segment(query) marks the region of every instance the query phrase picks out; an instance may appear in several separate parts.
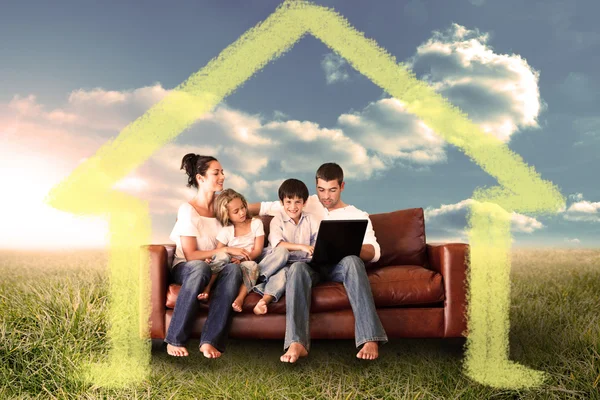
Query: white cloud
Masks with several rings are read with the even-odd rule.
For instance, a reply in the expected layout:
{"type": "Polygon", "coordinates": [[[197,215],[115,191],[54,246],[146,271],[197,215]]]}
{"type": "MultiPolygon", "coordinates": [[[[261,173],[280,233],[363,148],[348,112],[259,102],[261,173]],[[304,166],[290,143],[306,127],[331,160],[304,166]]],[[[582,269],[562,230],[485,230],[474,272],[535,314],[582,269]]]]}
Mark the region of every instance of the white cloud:
{"type": "Polygon", "coordinates": [[[339,163],[344,169],[345,176],[356,179],[367,179],[377,172],[386,168],[382,161],[376,156],[369,155],[365,147],[344,135],[343,130],[335,129],[321,128],[318,124],[307,121],[302,122],[293,120],[284,122],[270,122],[264,125],[260,134],[278,139],[278,146],[272,150],[267,148],[271,162],[278,162],[284,172],[293,173],[307,172],[312,174],[322,163],[332,161],[339,163]]]}
{"type": "Polygon", "coordinates": [[[488,43],[489,35],[476,29],[470,30],[458,24],[454,24],[444,32],[434,32],[432,38],[418,47],[416,54],[408,61],[408,65],[432,85],[435,89],[452,103],[468,114],[470,119],[481,126],[484,131],[494,135],[506,143],[517,130],[524,128],[538,127],[537,118],[543,106],[541,101],[538,84],[539,73],[530,66],[527,61],[518,55],[496,54],[488,43]]]}
{"type": "Polygon", "coordinates": [[[45,106],[38,103],[35,95],[25,97],[15,96],[8,105],[8,109],[16,113],[19,120],[26,118],[29,122],[35,122],[39,124],[50,124],[56,127],[62,127],[66,129],[83,128],[102,136],[115,136],[128,124],[143,114],[151,107],[167,95],[169,91],[165,89],[159,84],[126,91],[109,91],[99,88],[88,91],[82,89],[74,91],[69,95],[68,102],[61,107],[47,111],[45,106]]]}
{"type": "MultiPolygon", "coordinates": [[[[480,125],[484,131],[495,135],[505,142],[520,128],[538,127],[537,118],[542,107],[538,85],[538,74],[520,56],[496,54],[488,44],[488,35],[454,24],[445,32],[434,32],[433,37],[419,47],[407,64],[417,71],[424,71],[423,78],[452,103],[459,106],[472,120],[480,125]]],[[[374,151],[387,168],[395,164],[423,166],[446,162],[445,142],[422,121],[407,112],[402,102],[392,97],[369,103],[365,108],[356,112],[343,114],[338,117],[338,126],[343,130],[343,134],[370,151],[374,151]]]]}
{"type": "Polygon", "coordinates": [[[512,228],[511,228],[513,232],[532,233],[537,230],[544,228],[544,225],[536,219],[525,215],[513,212],[512,215],[512,228]]]}
{"type": "Polygon", "coordinates": [[[26,97],[22,97],[16,94],[8,104],[8,108],[16,113],[21,116],[28,117],[36,116],[42,113],[42,106],[37,103],[35,95],[30,95],[26,97]]]}
{"type": "Polygon", "coordinates": [[[579,244],[581,243],[580,239],[576,238],[566,238],[563,240],[567,243],[574,244],[579,244]]]}
{"type": "Polygon", "coordinates": [[[327,53],[321,62],[321,65],[325,73],[326,80],[327,84],[332,84],[338,82],[348,81],[350,77],[348,72],[346,71],[344,67],[347,63],[343,58],[338,55],[334,53],[327,53]]]}
{"type": "Polygon", "coordinates": [[[392,98],[388,98],[371,103],[359,112],[351,114],[342,114],[338,119],[338,123],[346,135],[363,146],[376,151],[383,156],[391,160],[399,159],[422,165],[432,164],[446,161],[446,155],[444,149],[444,141],[429,128],[426,124],[407,112],[402,102],[392,98]]]}
{"type": "Polygon", "coordinates": [[[261,200],[272,200],[277,199],[277,194],[279,186],[283,183],[284,179],[275,179],[277,180],[264,181],[266,180],[261,180],[253,183],[252,188],[255,195],[261,200]]]}
{"type": "MultiPolygon", "coordinates": [[[[427,208],[424,213],[428,232],[432,232],[435,234],[441,234],[462,235],[459,237],[466,237],[467,220],[467,216],[471,206],[475,201],[471,199],[466,199],[454,204],[447,204],[442,205],[438,208],[427,208]]],[[[514,233],[532,233],[545,227],[541,222],[534,218],[513,212],[511,219],[511,231],[514,233]]]]}
{"type": "Polygon", "coordinates": [[[600,222],[600,202],[594,202],[585,200],[582,193],[573,193],[568,196],[567,202],[567,206],[562,208],[559,212],[565,220],[576,222],[600,222]]]}
{"type": "Polygon", "coordinates": [[[572,221],[595,222],[600,222],[600,202],[591,202],[586,200],[582,200],[571,204],[563,215],[566,220],[572,221]]]}

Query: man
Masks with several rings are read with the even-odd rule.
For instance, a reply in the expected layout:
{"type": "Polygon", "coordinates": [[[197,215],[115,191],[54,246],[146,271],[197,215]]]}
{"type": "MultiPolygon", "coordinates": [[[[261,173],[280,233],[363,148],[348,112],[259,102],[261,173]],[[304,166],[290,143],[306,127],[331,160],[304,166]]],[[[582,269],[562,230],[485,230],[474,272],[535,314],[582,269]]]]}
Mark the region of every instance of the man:
{"type": "MultiPolygon", "coordinates": [[[[288,272],[286,288],[286,329],[284,346],[285,354],[281,356],[280,361],[294,363],[301,357],[307,356],[310,347],[309,324],[309,315],[312,286],[321,281],[343,282],[355,317],[355,337],[356,347],[362,347],[356,356],[361,359],[372,360],[377,359],[379,342],[387,343],[387,336],[376,312],[372,294],[366,272],[364,262],[376,262],[380,256],[380,249],[367,213],[343,202],[341,196],[345,186],[342,167],[334,163],[327,163],[320,166],[316,174],[316,183],[317,195],[310,196],[306,203],[305,211],[313,215],[319,222],[324,219],[368,219],[368,224],[359,257],[347,256],[334,266],[324,266],[314,269],[304,262],[293,263],[288,272]]],[[[252,203],[249,208],[252,213],[260,213],[260,215],[273,215],[281,211],[279,202],[252,203]]]]}

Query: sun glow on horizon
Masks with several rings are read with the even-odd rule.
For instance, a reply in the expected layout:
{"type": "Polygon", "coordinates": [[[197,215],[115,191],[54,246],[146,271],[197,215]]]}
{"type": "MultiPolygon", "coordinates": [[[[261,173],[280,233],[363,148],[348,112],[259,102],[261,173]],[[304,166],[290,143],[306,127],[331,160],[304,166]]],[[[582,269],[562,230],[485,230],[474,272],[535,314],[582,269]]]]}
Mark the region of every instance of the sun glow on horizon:
{"type": "Polygon", "coordinates": [[[8,145],[0,149],[0,185],[3,189],[3,194],[0,198],[0,249],[37,250],[93,249],[106,247],[108,243],[108,221],[100,217],[78,216],[55,209],[45,203],[45,196],[51,188],[69,174],[69,171],[62,171],[60,166],[55,166],[60,162],[47,155],[23,154],[23,149],[8,145]]]}

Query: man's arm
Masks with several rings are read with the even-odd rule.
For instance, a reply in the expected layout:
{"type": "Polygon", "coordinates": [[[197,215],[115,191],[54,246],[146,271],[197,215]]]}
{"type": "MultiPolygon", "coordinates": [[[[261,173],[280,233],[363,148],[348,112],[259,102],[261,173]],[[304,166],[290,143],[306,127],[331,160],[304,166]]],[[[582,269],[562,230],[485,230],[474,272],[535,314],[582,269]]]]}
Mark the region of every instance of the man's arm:
{"type": "Polygon", "coordinates": [[[248,210],[251,216],[265,215],[269,215],[273,216],[277,215],[280,211],[282,207],[280,201],[275,201],[271,202],[257,202],[248,204],[248,210]]]}
{"type": "Polygon", "coordinates": [[[250,215],[251,216],[258,216],[260,211],[261,205],[260,201],[255,203],[249,203],[248,206],[248,212],[250,215]]]}
{"type": "Polygon", "coordinates": [[[371,221],[367,213],[365,213],[368,222],[366,231],[365,236],[363,240],[363,245],[361,249],[360,258],[367,262],[373,263],[378,261],[380,257],[380,247],[377,241],[371,221]],[[365,251],[372,256],[370,258],[362,258],[365,251]],[[364,250],[367,246],[371,248],[368,250],[364,250]]]}
{"type": "Polygon", "coordinates": [[[370,262],[375,256],[375,249],[373,245],[369,244],[362,244],[361,249],[359,257],[365,262],[370,262]]]}

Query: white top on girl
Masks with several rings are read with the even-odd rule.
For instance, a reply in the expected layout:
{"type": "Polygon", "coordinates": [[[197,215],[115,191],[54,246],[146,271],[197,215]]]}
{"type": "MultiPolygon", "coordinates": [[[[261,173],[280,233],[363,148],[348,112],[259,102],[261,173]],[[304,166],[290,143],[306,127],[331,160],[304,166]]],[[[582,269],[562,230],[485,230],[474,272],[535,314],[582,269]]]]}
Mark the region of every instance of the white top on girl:
{"type": "MultiPolygon", "coordinates": [[[[256,218],[251,220],[250,232],[241,236],[234,236],[234,225],[223,226],[218,233],[215,239],[223,244],[230,247],[243,248],[249,252],[253,249],[256,237],[263,236],[265,235],[263,223],[260,219],[256,218]]],[[[241,256],[235,256],[231,257],[241,259],[241,256]]]]}
{"type": "Polygon", "coordinates": [[[181,241],[181,236],[189,236],[196,237],[198,250],[204,251],[216,249],[217,245],[217,235],[222,227],[217,218],[200,216],[190,203],[184,203],[179,207],[177,221],[170,235],[170,239],[176,243],[175,257],[172,266],[186,261],[182,248],[181,241]]]}

